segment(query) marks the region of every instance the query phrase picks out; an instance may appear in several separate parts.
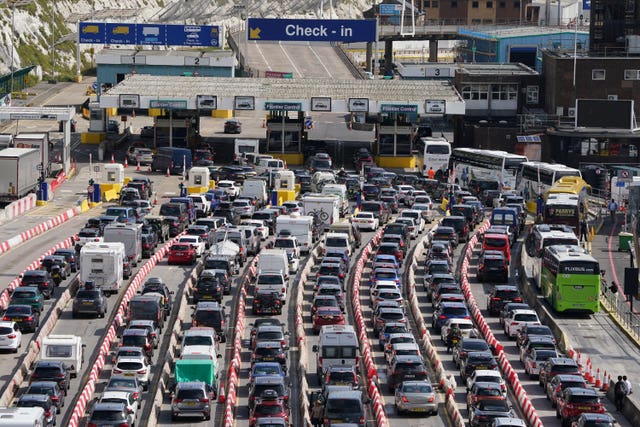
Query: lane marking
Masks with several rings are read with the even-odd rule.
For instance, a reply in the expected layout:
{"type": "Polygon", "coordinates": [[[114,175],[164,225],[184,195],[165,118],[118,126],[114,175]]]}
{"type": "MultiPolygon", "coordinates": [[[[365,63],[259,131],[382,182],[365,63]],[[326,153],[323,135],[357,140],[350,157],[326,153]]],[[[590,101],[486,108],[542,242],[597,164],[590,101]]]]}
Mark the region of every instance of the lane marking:
{"type": "Polygon", "coordinates": [[[310,44],[309,43],[309,48],[316,58],[320,64],[325,70],[330,77],[333,78],[333,76],[332,74],[320,57],[315,50],[314,50],[312,45],[310,44]]]}
{"type": "Polygon", "coordinates": [[[272,67],[270,65],[258,43],[254,42],[254,44],[263,60],[269,70],[272,71],[272,67]]]}
{"type": "Polygon", "coordinates": [[[280,48],[289,61],[296,72],[300,77],[304,77],[303,73],[301,72],[295,64],[295,63],[289,55],[286,50],[283,46],[281,42],[278,43],[278,44],[280,48]]]}

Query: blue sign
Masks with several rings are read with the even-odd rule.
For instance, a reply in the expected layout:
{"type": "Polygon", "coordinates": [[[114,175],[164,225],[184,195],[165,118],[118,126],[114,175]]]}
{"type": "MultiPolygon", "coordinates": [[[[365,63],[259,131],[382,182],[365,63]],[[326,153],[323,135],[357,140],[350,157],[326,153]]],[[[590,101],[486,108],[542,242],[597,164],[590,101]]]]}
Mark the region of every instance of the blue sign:
{"type": "Polygon", "coordinates": [[[80,43],[101,44],[140,45],[198,46],[219,47],[220,31],[218,26],[190,25],[177,25],[157,24],[109,23],[79,22],[80,43]]]}
{"type": "Polygon", "coordinates": [[[166,25],[166,45],[185,46],[207,46],[218,47],[219,43],[219,27],[215,26],[193,25],[166,25]]]}
{"type": "Polygon", "coordinates": [[[136,24],[136,39],[138,45],[165,45],[166,37],[166,26],[157,24],[136,24]]]}
{"type": "Polygon", "coordinates": [[[380,4],[379,7],[379,11],[380,15],[400,15],[401,13],[401,5],[397,4],[380,4]]]}
{"type": "Polygon", "coordinates": [[[623,181],[618,180],[617,182],[616,180],[616,187],[625,187],[625,182],[623,181]]]}
{"type": "Polygon", "coordinates": [[[376,21],[371,19],[365,20],[332,20],[310,19],[281,19],[249,18],[249,40],[262,41],[309,41],[332,42],[370,42],[376,40],[376,21]]]}
{"type": "Polygon", "coordinates": [[[591,8],[591,0],[583,0],[582,5],[583,10],[590,10],[591,8]]]}
{"type": "Polygon", "coordinates": [[[79,24],[80,43],[86,43],[91,44],[95,43],[100,44],[104,44],[105,38],[105,23],[83,22],[79,24]]]}
{"type": "Polygon", "coordinates": [[[132,45],[136,44],[135,35],[136,33],[135,28],[136,24],[122,23],[107,23],[106,26],[105,44],[117,44],[132,45]]]}

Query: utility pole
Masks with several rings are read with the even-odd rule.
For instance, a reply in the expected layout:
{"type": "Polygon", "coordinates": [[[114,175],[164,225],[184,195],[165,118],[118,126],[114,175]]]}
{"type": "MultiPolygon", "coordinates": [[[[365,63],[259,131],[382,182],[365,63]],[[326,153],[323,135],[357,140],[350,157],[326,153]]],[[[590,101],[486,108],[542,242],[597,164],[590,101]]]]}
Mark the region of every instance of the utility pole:
{"type": "Polygon", "coordinates": [[[51,2],[51,20],[50,24],[51,32],[51,76],[49,82],[51,84],[56,84],[55,75],[55,1],[53,0],[51,2]]]}

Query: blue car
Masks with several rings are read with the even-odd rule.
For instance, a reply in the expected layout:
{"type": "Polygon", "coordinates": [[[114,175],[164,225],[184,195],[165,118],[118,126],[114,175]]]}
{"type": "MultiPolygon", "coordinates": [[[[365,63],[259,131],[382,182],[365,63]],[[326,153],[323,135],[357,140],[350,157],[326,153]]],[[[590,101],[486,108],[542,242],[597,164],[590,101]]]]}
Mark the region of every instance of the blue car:
{"type": "Polygon", "coordinates": [[[350,259],[346,250],[332,249],[328,249],[323,256],[328,257],[342,258],[345,264],[345,265],[349,266],[351,264],[349,263],[350,259]]]}
{"type": "Polygon", "coordinates": [[[370,279],[373,286],[377,281],[381,280],[388,281],[394,281],[399,288],[401,287],[401,279],[396,269],[391,268],[377,267],[373,272],[370,279]]]}
{"type": "Polygon", "coordinates": [[[442,327],[448,319],[457,318],[461,318],[470,319],[470,314],[465,303],[459,302],[442,302],[438,308],[434,311],[432,325],[436,332],[440,333],[442,327]]]}
{"type": "Polygon", "coordinates": [[[389,267],[393,268],[397,271],[399,270],[400,266],[395,256],[391,255],[380,254],[375,257],[373,268],[384,267],[389,267]]]}
{"type": "Polygon", "coordinates": [[[253,365],[250,374],[250,381],[253,382],[256,377],[260,377],[277,375],[285,379],[285,374],[282,368],[280,363],[276,362],[258,362],[253,365]]]}

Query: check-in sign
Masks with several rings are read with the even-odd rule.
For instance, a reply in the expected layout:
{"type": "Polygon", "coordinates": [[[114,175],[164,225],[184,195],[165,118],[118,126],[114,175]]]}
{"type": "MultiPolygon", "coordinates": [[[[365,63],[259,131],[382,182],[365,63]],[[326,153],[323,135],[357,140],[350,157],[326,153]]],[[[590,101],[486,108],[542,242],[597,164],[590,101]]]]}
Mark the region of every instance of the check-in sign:
{"type": "Polygon", "coordinates": [[[371,42],[376,40],[376,21],[372,19],[350,20],[299,19],[284,19],[250,18],[248,28],[248,39],[258,41],[311,41],[334,42],[371,42]]]}
{"type": "Polygon", "coordinates": [[[380,113],[417,113],[418,109],[417,105],[405,104],[381,104],[380,109],[380,113]]]}
{"type": "Polygon", "coordinates": [[[272,102],[266,101],[264,110],[269,111],[302,111],[302,107],[301,103],[283,102],[272,102]]]}

